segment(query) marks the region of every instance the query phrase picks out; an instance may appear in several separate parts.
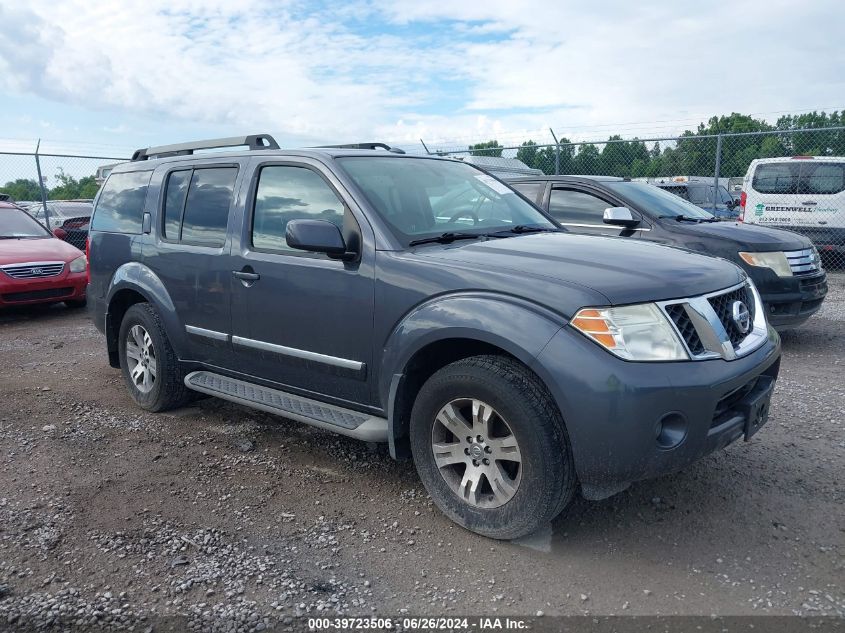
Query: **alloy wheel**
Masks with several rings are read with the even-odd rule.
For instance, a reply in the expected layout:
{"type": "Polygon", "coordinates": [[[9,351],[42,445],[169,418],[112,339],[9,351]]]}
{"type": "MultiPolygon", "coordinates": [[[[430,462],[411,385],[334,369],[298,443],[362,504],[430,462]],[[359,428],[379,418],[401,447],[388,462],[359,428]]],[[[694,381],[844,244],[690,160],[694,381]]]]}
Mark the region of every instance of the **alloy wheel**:
{"type": "Polygon", "coordinates": [[[478,399],[463,398],[452,401],[445,405],[437,415],[432,429],[431,444],[435,462],[440,474],[455,494],[470,505],[481,508],[497,508],[509,502],[516,493],[520,483],[522,472],[520,447],[510,427],[504,418],[490,405],[478,399]]]}
{"type": "Polygon", "coordinates": [[[137,389],[143,393],[149,393],[153,388],[155,383],[157,371],[157,364],[155,350],[150,335],[143,326],[137,324],[130,327],[125,344],[126,357],[130,378],[137,389]]]}

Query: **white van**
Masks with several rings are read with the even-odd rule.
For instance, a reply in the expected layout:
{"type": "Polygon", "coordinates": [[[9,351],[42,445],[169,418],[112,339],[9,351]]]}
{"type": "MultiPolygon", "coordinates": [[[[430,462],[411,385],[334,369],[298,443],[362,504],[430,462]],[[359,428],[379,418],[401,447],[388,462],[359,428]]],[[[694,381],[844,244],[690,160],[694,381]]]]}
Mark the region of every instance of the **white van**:
{"type": "Polygon", "coordinates": [[[752,161],[743,182],[743,189],[741,195],[742,221],[748,224],[757,224],[789,229],[807,236],[814,242],[819,250],[845,253],[845,157],[826,157],[797,156],[793,157],[757,159],[752,161]]]}

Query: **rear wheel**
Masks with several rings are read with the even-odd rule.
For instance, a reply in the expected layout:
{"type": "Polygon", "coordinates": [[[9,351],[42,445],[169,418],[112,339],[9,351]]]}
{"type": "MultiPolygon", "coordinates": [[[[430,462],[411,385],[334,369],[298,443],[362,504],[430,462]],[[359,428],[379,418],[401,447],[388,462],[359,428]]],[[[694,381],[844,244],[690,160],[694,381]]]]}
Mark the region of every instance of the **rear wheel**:
{"type": "Polygon", "coordinates": [[[436,372],[421,388],[413,408],[411,423],[411,441],[414,458],[421,480],[440,509],[455,522],[475,532],[494,538],[516,538],[532,532],[555,517],[573,498],[576,482],[569,444],[560,414],[550,395],[534,374],[515,360],[497,356],[478,356],[458,361],[436,372]]]}
{"type": "Polygon", "coordinates": [[[190,392],[184,385],[184,373],[180,367],[175,354],[167,338],[163,323],[154,308],[149,303],[137,303],[128,309],[122,321],[119,336],[119,350],[120,364],[124,379],[134,400],[143,408],[152,411],[163,411],[182,406],[190,401],[190,392]]]}

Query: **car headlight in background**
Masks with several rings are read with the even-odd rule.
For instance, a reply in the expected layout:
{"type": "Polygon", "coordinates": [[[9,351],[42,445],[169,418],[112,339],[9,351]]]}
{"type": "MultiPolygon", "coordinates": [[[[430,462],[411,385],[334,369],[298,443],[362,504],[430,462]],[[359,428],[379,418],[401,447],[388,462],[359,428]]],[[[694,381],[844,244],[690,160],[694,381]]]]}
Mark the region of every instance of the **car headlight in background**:
{"type": "Polygon", "coordinates": [[[609,351],[621,358],[634,361],[664,361],[689,360],[688,356],[668,319],[654,303],[606,308],[583,308],[577,313],[570,323],[576,329],[609,351]]]}
{"type": "Polygon", "coordinates": [[[740,258],[749,265],[768,268],[774,271],[778,276],[785,277],[792,277],[792,271],[785,254],[781,251],[773,251],[771,252],[738,252],[740,258]]]}
{"type": "Polygon", "coordinates": [[[87,258],[83,255],[71,261],[69,268],[71,273],[78,273],[85,272],[87,265],[87,258]]]}

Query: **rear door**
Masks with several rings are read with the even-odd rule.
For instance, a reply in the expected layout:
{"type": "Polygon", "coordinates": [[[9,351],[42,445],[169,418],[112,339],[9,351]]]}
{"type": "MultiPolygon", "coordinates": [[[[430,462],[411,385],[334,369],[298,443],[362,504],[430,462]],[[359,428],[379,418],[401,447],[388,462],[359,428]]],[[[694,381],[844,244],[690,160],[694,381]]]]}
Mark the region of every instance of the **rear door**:
{"type": "Polygon", "coordinates": [[[145,253],[144,262],[162,280],[173,302],[180,323],[184,324],[189,344],[190,359],[224,367],[230,365],[231,355],[228,340],[231,324],[230,306],[231,276],[230,252],[231,248],[230,223],[234,205],[234,195],[243,169],[239,161],[217,159],[186,166],[172,165],[163,175],[158,211],[155,247],[145,253]]]}
{"type": "MultiPolygon", "coordinates": [[[[561,185],[553,184],[544,206],[552,217],[569,230],[575,233],[610,236],[639,237],[642,230],[638,227],[631,229],[607,224],[603,222],[604,212],[607,208],[621,206],[608,195],[588,187],[570,184],[561,185]]],[[[637,212],[632,211],[636,217],[637,212]]]]}

